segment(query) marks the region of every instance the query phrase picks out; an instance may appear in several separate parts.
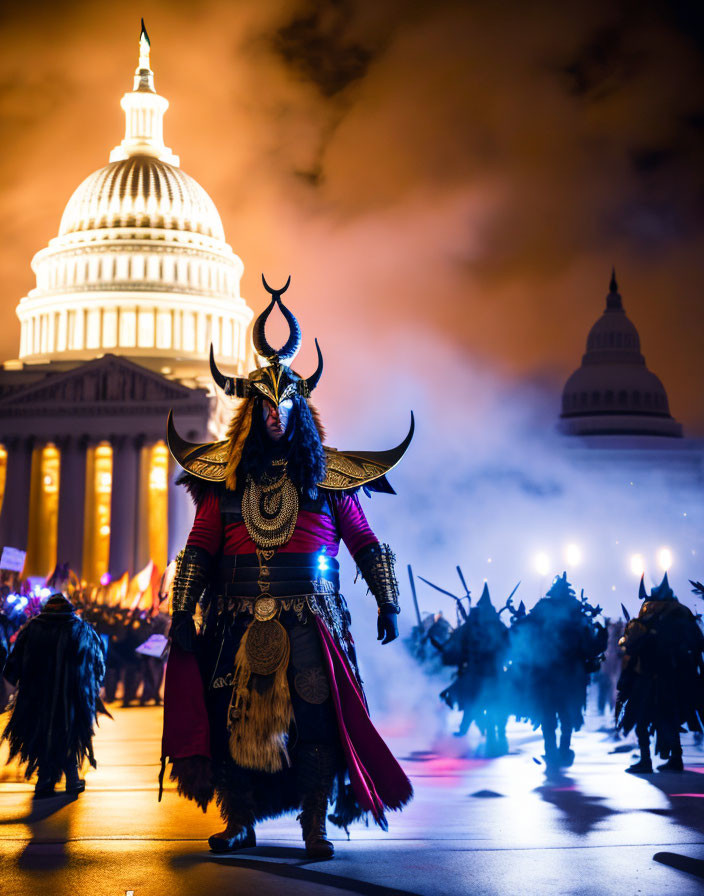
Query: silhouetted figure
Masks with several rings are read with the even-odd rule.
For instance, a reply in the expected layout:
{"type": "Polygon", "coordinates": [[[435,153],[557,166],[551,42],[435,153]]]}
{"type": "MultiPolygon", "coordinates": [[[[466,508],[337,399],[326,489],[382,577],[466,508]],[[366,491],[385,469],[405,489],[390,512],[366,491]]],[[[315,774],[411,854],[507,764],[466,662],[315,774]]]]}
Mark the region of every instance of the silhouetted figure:
{"type": "Polygon", "coordinates": [[[10,744],[9,762],[15,758],[27,764],[24,776],[28,779],[38,770],[35,798],[50,796],[62,775],[66,775],[66,793],[81,793],[85,788],[85,781],[79,777],[79,769],[86,757],[92,766],[96,765],[92,746],[93,726],[99,712],[107,713],[98,694],[105,669],[102,643],[92,627],[77,616],[71,603],[62,594],[54,594],[46,603],[41,613],[28,621],[18,634],[17,639],[4,667],[3,674],[18,689],[11,715],[2,736],[10,744]]]}
{"type": "Polygon", "coordinates": [[[508,708],[506,665],[509,642],[509,632],[491,602],[487,583],[476,606],[470,610],[467,620],[454,632],[442,651],[443,664],[457,666],[457,675],[451,685],[439,695],[449,706],[461,710],[463,715],[457,736],[466,735],[473,720],[486,739],[485,754],[491,756],[505,755],[508,751],[506,732],[508,708]]]}
{"type": "Polygon", "coordinates": [[[542,728],[545,748],[545,760],[548,772],[568,767],[574,762],[574,752],[571,748],[572,733],[582,727],[589,674],[598,670],[607,639],[606,628],[594,620],[601,608],[591,606],[584,597],[579,601],[564,574],[555,578],[547,593],[526,616],[516,622],[511,630],[512,676],[515,680],[518,704],[516,714],[518,718],[526,718],[542,728]],[[557,722],[560,726],[560,742],[557,746],[557,722]]]}
{"type": "Polygon", "coordinates": [[[622,655],[619,642],[624,633],[625,623],[619,618],[613,621],[607,620],[608,641],[603,662],[595,677],[597,688],[597,696],[598,710],[600,714],[611,713],[615,710],[617,685],[621,670],[621,659],[622,655]]]}
{"type": "Polygon", "coordinates": [[[694,614],[676,599],[665,574],[662,583],[647,595],[642,578],[639,595],[643,602],[638,617],[629,621],[621,641],[623,653],[623,670],[618,683],[617,712],[618,727],[626,733],[635,728],[640,750],[640,760],[626,770],[633,774],[653,772],[650,750],[650,736],[656,735],[655,752],[667,761],[659,766],[660,771],[683,771],[680,727],[686,724],[692,732],[701,732],[702,728],[698,713],[704,713],[704,637],[694,614]]]}
{"type": "MultiPolygon", "coordinates": [[[[156,706],[161,705],[161,687],[164,675],[166,658],[139,654],[139,661],[141,669],[142,687],[140,698],[140,705],[145,705],[152,700],[156,706]]],[[[144,621],[143,639],[147,640],[153,634],[167,635],[170,624],[170,619],[168,615],[161,612],[154,616],[147,616],[144,621]]]]}

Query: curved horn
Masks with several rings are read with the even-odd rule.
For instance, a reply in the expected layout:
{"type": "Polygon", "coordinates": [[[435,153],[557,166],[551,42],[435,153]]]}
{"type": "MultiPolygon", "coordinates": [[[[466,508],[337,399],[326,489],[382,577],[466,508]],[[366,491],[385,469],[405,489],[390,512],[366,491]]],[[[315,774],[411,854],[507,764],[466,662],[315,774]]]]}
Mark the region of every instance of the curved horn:
{"type": "Polygon", "coordinates": [[[323,357],[316,337],[315,342],[318,358],[317,370],[308,378],[301,381],[303,387],[302,392],[306,397],[310,395],[317,385],[323,372],[323,357]]]}
{"type": "Polygon", "coordinates": [[[280,300],[280,296],[285,292],[290,284],[291,277],[289,276],[287,280],[285,285],[281,288],[277,290],[271,288],[268,284],[263,274],[262,275],[262,281],[266,291],[270,293],[274,298],[280,300]]]}
{"type": "Polygon", "coordinates": [[[302,339],[300,327],[294,315],[281,301],[281,296],[289,286],[291,278],[290,274],[283,288],[276,290],[271,288],[262,273],[262,281],[265,288],[272,297],[270,304],[255,321],[252,338],[256,351],[268,360],[276,358],[280,361],[291,361],[300,348],[302,339]],[[265,326],[269,316],[275,304],[277,304],[289,327],[289,336],[282,349],[276,350],[268,343],[265,333],[265,326]]]}
{"type": "Polygon", "coordinates": [[[276,302],[276,298],[272,298],[271,302],[267,307],[256,319],[253,325],[252,336],[252,342],[257,353],[268,360],[273,359],[277,353],[270,345],[266,339],[265,330],[265,324],[276,302]]]}
{"type": "Polygon", "coordinates": [[[167,423],[167,444],[170,451],[175,460],[185,469],[184,465],[187,458],[193,451],[206,446],[200,443],[194,443],[184,440],[177,432],[173,420],[173,412],[172,408],[169,412],[167,423]]]}
{"type": "Polygon", "coordinates": [[[216,364],[214,354],[214,349],[211,342],[210,351],[210,369],[212,377],[218,386],[229,396],[243,397],[247,394],[249,385],[248,380],[242,378],[226,376],[220,371],[216,364]]]}
{"type": "Polygon", "coordinates": [[[644,573],[641,577],[639,589],[639,600],[646,600],[648,596],[644,583],[644,573]]]}

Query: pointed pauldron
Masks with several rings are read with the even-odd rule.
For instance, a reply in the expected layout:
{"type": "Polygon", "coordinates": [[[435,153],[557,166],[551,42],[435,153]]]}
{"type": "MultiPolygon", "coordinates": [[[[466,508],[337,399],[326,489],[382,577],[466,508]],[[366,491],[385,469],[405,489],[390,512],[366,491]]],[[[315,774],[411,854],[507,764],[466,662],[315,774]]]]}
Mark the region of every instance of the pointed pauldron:
{"type": "MultiPolygon", "coordinates": [[[[402,442],[394,448],[384,451],[343,451],[324,446],[326,461],[326,476],[319,486],[332,490],[345,490],[367,486],[376,491],[394,492],[384,476],[399,463],[411,442],[414,431],[414,418],[412,414],[408,433],[402,442]]],[[[169,412],[167,427],[167,444],[174,458],[185,471],[200,479],[214,483],[225,482],[228,457],[229,440],[207,443],[192,443],[181,438],[174,425],[173,412],[169,412]]]]}

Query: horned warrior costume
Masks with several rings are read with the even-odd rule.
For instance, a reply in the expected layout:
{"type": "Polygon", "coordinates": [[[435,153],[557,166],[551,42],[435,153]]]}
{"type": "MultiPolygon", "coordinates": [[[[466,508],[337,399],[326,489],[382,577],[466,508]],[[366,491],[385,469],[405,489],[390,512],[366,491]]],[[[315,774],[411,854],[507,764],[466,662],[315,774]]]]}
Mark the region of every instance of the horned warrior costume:
{"type": "Polygon", "coordinates": [[[546,594],[527,615],[516,619],[511,629],[511,647],[513,687],[517,718],[530,720],[535,728],[541,726],[544,740],[546,769],[550,774],[571,766],[575,757],[571,744],[572,733],[583,726],[589,676],[599,669],[607,641],[606,628],[596,620],[602,608],[590,604],[583,592],[579,600],[564,571],[562,576],[557,576],[546,594]],[[560,727],[559,747],[556,739],[558,722],[560,727]]]}
{"type": "Polygon", "coordinates": [[[411,784],[371,723],[357,665],[347,606],[339,591],[337,551],[343,539],[378,605],[378,636],[385,644],[397,636],[398,589],[389,545],[380,544],[367,523],[358,498],[358,489],[394,493],[384,475],[401,459],[411,441],[414,425],[400,446],[387,452],[344,452],[322,446],[323,430],[309,399],[322,374],[323,360],[317,341],[318,367],[312,376],[304,380],[288,366],[302,342],[298,322],[280,298],[291,278],[280,291],[265,287],[273,298],[253,326],[253,348],[268,362],[245,378],[225,377],[216,366],[211,346],[211,372],[224,394],[243,399],[222,442],[192,445],[179,438],[169,417],[168,442],[173,455],[186,472],[182,479],[196,503],[196,517],[179,565],[173,588],[172,651],[167,665],[162,756],[172,761],[171,776],[181,793],[205,808],[214,794],[226,824],[225,831],[209,839],[213,851],[230,851],[255,844],[254,822],[298,808],[308,855],[328,858],[334,852],[325,828],[328,800],[334,800],[333,823],[344,827],[367,812],[386,829],[385,810],[401,808],[412,796],[411,784]],[[286,344],[276,351],[266,340],[265,324],[275,306],[283,313],[290,331],[286,344]],[[200,603],[202,627],[196,636],[192,617],[200,603]]]}
{"type": "Polygon", "coordinates": [[[659,766],[660,771],[683,771],[680,731],[685,724],[691,732],[701,733],[704,716],[704,638],[696,617],[689,608],[679,602],[670,586],[666,573],[661,583],[648,596],[642,577],[638,597],[643,601],[638,617],[629,620],[619,643],[623,653],[622,672],[617,685],[616,715],[618,728],[626,734],[635,729],[640,751],[640,760],[625,770],[633,774],[647,774],[653,772],[650,748],[650,736],[656,735],[655,753],[667,761],[659,766]]]}
{"type": "Polygon", "coordinates": [[[457,736],[466,735],[473,720],[485,738],[485,756],[490,757],[505,755],[508,751],[506,728],[510,707],[507,668],[509,641],[509,630],[492,604],[487,582],[476,606],[471,608],[465,622],[455,630],[442,651],[443,664],[457,666],[457,674],[450,686],[441,692],[440,697],[452,708],[456,708],[464,712],[457,736]]]}

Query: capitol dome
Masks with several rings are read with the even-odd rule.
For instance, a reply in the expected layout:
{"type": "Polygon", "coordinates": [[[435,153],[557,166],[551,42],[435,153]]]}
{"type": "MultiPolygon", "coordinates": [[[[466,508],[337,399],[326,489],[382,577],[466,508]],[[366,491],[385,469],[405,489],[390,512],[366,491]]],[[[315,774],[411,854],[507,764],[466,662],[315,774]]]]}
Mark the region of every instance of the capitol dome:
{"type": "Polygon", "coordinates": [[[625,314],[614,273],[604,313],[590,330],[581,366],[570,376],[565,385],[562,398],[561,429],[566,433],[584,435],[657,435],[677,437],[682,436],[682,426],[671,417],[666,391],[660,379],[648,369],[640,349],[639,333],[625,314]]]}
{"type": "Polygon", "coordinates": [[[194,179],[178,168],[150,155],[135,155],[112,163],[91,174],[79,185],[66,206],[59,228],[59,236],[90,230],[117,228],[149,228],[186,231],[205,235],[224,242],[225,236],[221,220],[214,203],[208,194],[194,179]]]}
{"type": "Polygon", "coordinates": [[[21,299],[17,311],[21,324],[19,360],[28,363],[87,360],[105,352],[130,357],[167,375],[181,376],[209,383],[207,356],[211,342],[217,356],[239,375],[249,370],[247,332],[253,314],[239,293],[244,264],[226,241],[222,223],[215,205],[206,190],[180,168],[180,160],[163,141],[163,119],[170,103],[155,91],[148,38],[144,29],[140,38],[140,56],[132,90],[122,96],[121,105],[125,115],[125,137],[109,154],[109,163],[84,179],[67,202],[56,237],[31,260],[37,286],[21,299]]]}

